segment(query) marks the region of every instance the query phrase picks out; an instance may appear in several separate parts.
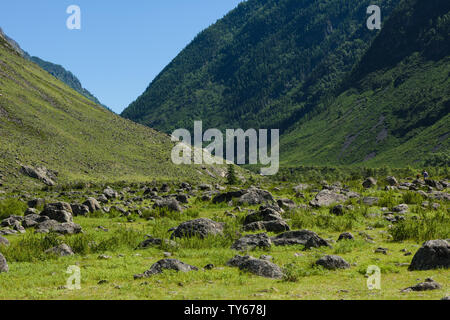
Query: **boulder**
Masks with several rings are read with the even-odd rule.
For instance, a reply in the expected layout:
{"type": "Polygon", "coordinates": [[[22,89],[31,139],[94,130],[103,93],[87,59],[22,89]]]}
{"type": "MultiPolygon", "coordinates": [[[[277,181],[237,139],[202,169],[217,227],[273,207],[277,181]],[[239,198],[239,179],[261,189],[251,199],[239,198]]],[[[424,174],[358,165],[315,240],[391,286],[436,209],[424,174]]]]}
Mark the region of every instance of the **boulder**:
{"type": "Polygon", "coordinates": [[[114,199],[118,198],[118,193],[116,191],[109,187],[107,187],[103,192],[103,193],[106,197],[106,198],[110,199],[114,199]]]}
{"type": "Polygon", "coordinates": [[[365,205],[369,206],[373,206],[378,204],[379,200],[379,198],[377,197],[364,197],[363,200],[362,200],[365,205]]]}
{"type": "Polygon", "coordinates": [[[177,247],[177,243],[176,242],[171,240],[165,239],[154,238],[150,236],[147,236],[147,237],[144,241],[139,244],[138,248],[145,249],[143,248],[148,248],[154,246],[160,246],[164,244],[169,247],[177,247]]]}
{"type": "Polygon", "coordinates": [[[354,240],[354,236],[350,233],[348,232],[344,232],[346,233],[343,233],[339,236],[338,241],[347,240],[354,240]]]}
{"type": "Polygon", "coordinates": [[[6,272],[5,273],[9,271],[9,267],[6,260],[2,254],[0,252],[0,273],[6,272]]]}
{"type": "Polygon", "coordinates": [[[74,216],[85,216],[89,214],[90,210],[88,206],[83,204],[71,204],[72,211],[74,216]]]}
{"type": "Polygon", "coordinates": [[[188,196],[184,194],[180,194],[176,196],[176,200],[180,203],[187,204],[188,202],[188,196]]]}
{"type": "Polygon", "coordinates": [[[63,202],[58,202],[56,203],[50,204],[46,204],[44,208],[44,210],[41,214],[42,216],[46,216],[53,220],[55,220],[62,223],[67,222],[72,222],[73,218],[72,217],[72,210],[71,206],[67,203],[63,202]]]}
{"type": "Polygon", "coordinates": [[[163,273],[164,270],[172,270],[180,272],[198,271],[197,267],[186,264],[178,260],[174,259],[164,259],[157,262],[151,266],[149,270],[146,271],[142,274],[135,275],[134,278],[136,279],[149,277],[153,275],[163,273]]]}
{"type": "Polygon", "coordinates": [[[276,201],[278,202],[277,203],[280,208],[288,210],[292,210],[296,208],[297,206],[295,202],[293,200],[289,199],[280,199],[276,201]]]}
{"type": "Polygon", "coordinates": [[[437,290],[442,288],[442,286],[431,278],[429,278],[424,281],[426,282],[419,283],[413,286],[402,290],[402,292],[420,291],[424,291],[437,290]]]}
{"type": "Polygon", "coordinates": [[[269,261],[255,258],[250,256],[236,256],[228,261],[226,265],[233,267],[237,267],[241,270],[244,270],[263,277],[277,279],[281,279],[283,276],[283,272],[280,267],[273,263],[269,261]]]}
{"type": "Polygon", "coordinates": [[[266,233],[262,233],[258,234],[253,234],[245,236],[234,242],[234,243],[231,247],[231,249],[242,251],[249,250],[256,248],[270,248],[271,246],[271,241],[270,237],[268,237],[266,233]]]}
{"type": "Polygon", "coordinates": [[[413,258],[409,268],[410,271],[423,270],[430,270],[434,269],[443,268],[448,269],[450,266],[450,243],[445,240],[432,240],[425,242],[422,246],[417,252],[413,258]]]}
{"type": "Polygon", "coordinates": [[[326,189],[321,191],[315,196],[315,199],[310,202],[310,205],[317,208],[320,207],[325,207],[330,206],[337,203],[344,202],[347,200],[347,196],[336,192],[331,190],[326,189]]]}
{"type": "Polygon", "coordinates": [[[69,256],[74,255],[73,251],[72,250],[69,246],[65,244],[61,244],[61,245],[51,248],[45,251],[45,253],[60,256],[69,256]]]}
{"type": "Polygon", "coordinates": [[[323,257],[316,261],[316,265],[319,265],[327,269],[331,270],[342,269],[346,269],[350,268],[350,264],[344,260],[344,259],[339,256],[333,255],[328,255],[323,257]]]}
{"type": "Polygon", "coordinates": [[[386,179],[386,181],[390,186],[394,186],[398,185],[398,182],[396,178],[392,176],[388,176],[386,179]]]}
{"type": "Polygon", "coordinates": [[[45,205],[45,199],[40,198],[36,198],[38,199],[34,199],[27,202],[29,203],[27,203],[30,208],[37,208],[37,207],[45,205]]]}
{"type": "Polygon", "coordinates": [[[398,212],[398,213],[402,212],[406,212],[410,209],[409,208],[407,204],[402,204],[395,206],[393,209],[394,212],[398,212]]]}
{"type": "Polygon", "coordinates": [[[54,186],[55,184],[54,179],[56,178],[56,174],[53,172],[49,170],[44,167],[40,167],[34,168],[30,166],[22,166],[21,169],[22,173],[32,178],[40,180],[40,181],[49,186],[54,186]]]}
{"type": "Polygon", "coordinates": [[[377,184],[377,180],[372,177],[367,178],[362,184],[364,188],[368,189],[376,186],[377,184]]]}
{"type": "Polygon", "coordinates": [[[167,198],[169,199],[156,200],[154,205],[153,206],[154,209],[159,208],[163,208],[167,209],[171,211],[182,212],[183,209],[177,200],[172,198],[167,198]]]}
{"type": "Polygon", "coordinates": [[[264,230],[270,232],[278,233],[287,231],[291,230],[290,229],[289,225],[283,220],[279,219],[278,220],[266,221],[261,221],[255,222],[245,225],[244,226],[244,231],[262,231],[264,230]]]}
{"type": "Polygon", "coordinates": [[[232,191],[224,193],[221,193],[215,196],[212,201],[215,203],[229,202],[230,201],[234,199],[232,198],[238,198],[244,195],[246,191],[244,190],[240,190],[238,191],[232,191]]]}
{"type": "Polygon", "coordinates": [[[82,232],[82,228],[79,225],[72,222],[62,223],[57,222],[59,221],[52,220],[48,220],[43,222],[42,222],[37,225],[35,232],[40,233],[46,233],[53,232],[58,233],[63,235],[70,234],[77,234],[82,232]]]}
{"type": "Polygon", "coordinates": [[[305,250],[307,250],[313,248],[318,248],[324,246],[326,246],[331,247],[329,243],[328,242],[317,235],[313,235],[313,236],[309,238],[305,245],[305,250]]]}
{"type": "Polygon", "coordinates": [[[261,221],[265,221],[282,220],[282,216],[278,212],[271,208],[265,208],[265,209],[255,212],[251,213],[245,217],[244,224],[245,225],[256,222],[261,221]]]}
{"type": "Polygon", "coordinates": [[[314,236],[318,237],[316,233],[312,231],[306,230],[298,230],[294,231],[289,231],[281,234],[275,237],[272,237],[271,239],[274,245],[278,246],[293,245],[305,245],[310,238],[314,236]]]}
{"type": "Polygon", "coordinates": [[[89,208],[89,212],[93,213],[101,210],[101,207],[99,203],[95,198],[90,197],[82,204],[89,208]]]}
{"type": "Polygon", "coordinates": [[[223,233],[223,224],[214,221],[209,219],[203,218],[194,220],[188,221],[181,224],[175,229],[171,236],[171,238],[195,237],[204,238],[208,236],[214,236],[219,235],[223,233]]]}
{"type": "Polygon", "coordinates": [[[238,203],[242,205],[253,205],[265,203],[273,203],[274,199],[271,193],[265,190],[260,189],[256,188],[250,188],[238,199],[238,203]]]}
{"type": "Polygon", "coordinates": [[[344,207],[341,203],[340,205],[337,205],[333,207],[330,211],[331,213],[335,215],[340,216],[344,215],[344,207]]]}

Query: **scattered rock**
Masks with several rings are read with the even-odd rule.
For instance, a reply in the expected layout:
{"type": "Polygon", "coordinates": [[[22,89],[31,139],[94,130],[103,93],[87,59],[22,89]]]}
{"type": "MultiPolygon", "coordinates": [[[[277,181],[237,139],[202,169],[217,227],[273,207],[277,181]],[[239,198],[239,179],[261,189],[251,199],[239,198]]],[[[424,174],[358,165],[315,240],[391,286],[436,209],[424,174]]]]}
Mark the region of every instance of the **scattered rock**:
{"type": "Polygon", "coordinates": [[[445,240],[431,240],[426,242],[422,246],[417,252],[413,258],[411,264],[409,268],[410,271],[421,270],[429,270],[441,268],[450,268],[450,243],[445,240]]]}
{"type": "Polygon", "coordinates": [[[135,275],[134,278],[136,279],[149,277],[153,275],[162,273],[165,270],[172,270],[184,272],[195,271],[199,270],[198,269],[197,267],[186,264],[178,260],[174,259],[164,259],[159,261],[152,265],[150,269],[146,271],[142,274],[135,275]]]}
{"type": "Polygon", "coordinates": [[[311,237],[318,236],[315,232],[307,230],[298,230],[296,231],[289,231],[272,238],[271,239],[274,245],[278,246],[295,245],[305,245],[306,243],[311,237]]]}
{"type": "Polygon", "coordinates": [[[363,187],[367,189],[370,188],[375,187],[377,184],[377,180],[372,177],[367,178],[364,182],[362,183],[363,187]]]}
{"type": "Polygon", "coordinates": [[[2,254],[0,252],[0,273],[4,273],[3,272],[7,273],[9,271],[9,267],[6,260],[2,254]]]}
{"type": "Polygon", "coordinates": [[[263,190],[256,188],[249,188],[238,200],[239,204],[244,205],[253,205],[265,203],[270,203],[274,202],[274,199],[271,193],[265,190],[263,190]]]}
{"type": "Polygon", "coordinates": [[[188,221],[181,224],[177,227],[171,236],[171,238],[195,237],[196,236],[202,238],[202,239],[208,236],[215,236],[223,233],[223,224],[214,221],[209,219],[203,218],[194,220],[188,221]]]}
{"type": "Polygon", "coordinates": [[[226,265],[233,267],[237,267],[241,270],[248,271],[259,276],[276,279],[280,279],[283,277],[283,273],[280,267],[269,261],[255,258],[250,256],[236,256],[228,261],[226,265]]]}
{"type": "Polygon", "coordinates": [[[266,233],[262,233],[258,234],[255,234],[247,235],[241,238],[235,242],[234,243],[231,247],[231,249],[242,251],[249,250],[256,248],[256,247],[261,248],[270,248],[272,243],[270,237],[268,237],[266,233]]]}
{"type": "Polygon", "coordinates": [[[118,198],[118,193],[116,191],[109,187],[107,187],[103,192],[104,196],[108,199],[114,199],[118,198]]]}
{"type": "Polygon", "coordinates": [[[344,260],[344,259],[339,256],[333,255],[328,255],[324,257],[323,257],[316,261],[316,265],[318,265],[322,266],[327,269],[331,270],[342,269],[346,269],[350,268],[350,264],[344,260]]]}
{"type": "Polygon", "coordinates": [[[93,213],[101,210],[101,207],[98,201],[94,198],[90,197],[82,204],[86,206],[89,208],[89,212],[93,213]]]}
{"type": "Polygon", "coordinates": [[[154,205],[153,208],[164,208],[169,210],[178,212],[182,212],[183,210],[179,203],[176,199],[168,198],[170,199],[157,200],[154,205]]]}
{"type": "Polygon", "coordinates": [[[41,214],[42,216],[46,216],[53,220],[55,220],[61,223],[72,222],[73,218],[72,217],[72,210],[71,206],[67,203],[63,202],[56,202],[58,203],[47,204],[45,205],[44,210],[41,214]]]}
{"type": "Polygon", "coordinates": [[[354,240],[354,236],[350,233],[348,232],[344,232],[346,233],[343,233],[339,236],[338,241],[347,240],[354,240]]]}
{"type": "Polygon", "coordinates": [[[72,211],[74,216],[86,216],[90,211],[89,207],[85,205],[81,204],[73,204],[71,205],[72,211]]]}
{"type": "Polygon", "coordinates": [[[40,167],[34,168],[30,166],[22,166],[21,169],[22,173],[29,176],[29,177],[40,180],[40,181],[49,186],[54,186],[55,184],[54,179],[56,179],[56,173],[49,170],[44,167],[40,167]]]}
{"type": "Polygon", "coordinates": [[[315,196],[315,199],[310,202],[310,205],[317,208],[320,207],[325,207],[330,206],[337,203],[343,202],[347,200],[347,196],[328,189],[325,189],[321,191],[315,196]]]}
{"type": "Polygon", "coordinates": [[[45,253],[50,254],[52,254],[60,256],[69,256],[74,255],[74,253],[71,248],[67,245],[65,244],[61,244],[61,245],[54,247],[45,251],[45,253]]]}
{"type": "Polygon", "coordinates": [[[392,176],[388,176],[386,179],[386,181],[390,186],[394,186],[398,185],[398,182],[396,178],[392,176]]]}
{"type": "Polygon", "coordinates": [[[10,243],[7,239],[0,236],[0,245],[9,246],[10,244],[10,243]]]}
{"type": "Polygon", "coordinates": [[[289,199],[279,199],[277,202],[278,206],[283,209],[290,210],[292,210],[296,208],[297,206],[293,200],[289,199]]]}
{"type": "Polygon", "coordinates": [[[82,232],[82,229],[79,225],[72,222],[64,223],[59,223],[58,221],[52,220],[48,220],[38,224],[35,230],[35,232],[40,233],[46,233],[53,232],[65,235],[68,234],[77,234],[82,232]]]}
{"type": "Polygon", "coordinates": [[[443,287],[438,283],[433,280],[433,279],[427,278],[424,283],[420,283],[416,285],[402,290],[402,292],[421,291],[425,291],[441,289],[443,287]]]}
{"type": "Polygon", "coordinates": [[[244,230],[247,231],[262,231],[264,230],[270,232],[278,233],[283,232],[291,230],[290,229],[289,225],[283,220],[274,220],[270,221],[261,221],[255,222],[245,225],[244,226],[244,230]]]}

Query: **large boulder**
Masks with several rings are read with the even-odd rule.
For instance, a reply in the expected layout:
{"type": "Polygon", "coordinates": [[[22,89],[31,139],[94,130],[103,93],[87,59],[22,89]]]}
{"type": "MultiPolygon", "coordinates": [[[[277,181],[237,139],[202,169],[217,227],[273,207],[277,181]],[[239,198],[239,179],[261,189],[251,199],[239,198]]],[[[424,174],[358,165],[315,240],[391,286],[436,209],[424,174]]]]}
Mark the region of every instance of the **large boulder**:
{"type": "Polygon", "coordinates": [[[398,185],[398,182],[396,178],[392,176],[388,176],[386,179],[386,181],[390,186],[394,186],[398,185]]]}
{"type": "Polygon", "coordinates": [[[2,254],[0,252],[0,273],[4,272],[8,272],[9,271],[9,267],[6,260],[2,254]]]}
{"type": "Polygon", "coordinates": [[[146,271],[142,274],[135,275],[134,278],[136,279],[149,277],[153,275],[163,273],[164,270],[172,270],[180,272],[198,271],[197,267],[186,264],[178,260],[174,259],[164,259],[159,261],[152,265],[150,269],[146,271]]]}
{"type": "Polygon", "coordinates": [[[262,233],[258,234],[255,234],[247,235],[234,242],[234,243],[231,247],[231,249],[242,251],[249,250],[256,248],[270,248],[271,246],[271,241],[270,237],[268,237],[266,233],[262,233]]]}
{"type": "Polygon", "coordinates": [[[89,214],[90,210],[88,206],[83,204],[71,204],[72,211],[74,216],[85,216],[89,214]]]}
{"type": "Polygon", "coordinates": [[[441,285],[432,279],[430,278],[429,278],[424,281],[426,282],[419,283],[413,286],[402,290],[402,292],[420,291],[424,291],[437,290],[441,289],[443,287],[441,285]]]}
{"type": "Polygon", "coordinates": [[[425,179],[426,186],[427,185],[433,188],[434,188],[439,191],[441,191],[445,188],[443,186],[440,182],[430,179],[425,179]]]}
{"type": "Polygon", "coordinates": [[[316,261],[316,265],[319,265],[327,269],[331,270],[342,269],[346,269],[350,268],[350,264],[344,260],[344,259],[339,256],[333,255],[328,255],[323,257],[316,261]]]}
{"type": "Polygon", "coordinates": [[[103,195],[108,199],[114,199],[118,197],[118,193],[110,187],[108,187],[103,191],[103,195]]]}
{"type": "Polygon", "coordinates": [[[314,236],[318,236],[315,232],[307,230],[297,230],[295,231],[289,231],[272,238],[271,239],[274,245],[278,246],[293,245],[305,245],[310,238],[314,236]]]}
{"type": "Polygon", "coordinates": [[[164,208],[172,211],[181,212],[183,210],[181,206],[177,200],[172,198],[167,198],[169,199],[156,200],[154,205],[153,206],[154,209],[159,208],[164,208]]]}
{"type": "Polygon", "coordinates": [[[56,179],[56,173],[49,170],[44,167],[40,167],[34,168],[30,166],[22,166],[21,169],[22,173],[32,178],[40,180],[40,181],[49,186],[54,186],[55,184],[54,180],[56,179]]]}
{"type": "Polygon", "coordinates": [[[276,219],[278,220],[264,221],[259,221],[244,225],[244,231],[250,231],[248,232],[259,231],[265,231],[277,233],[288,231],[290,230],[290,228],[286,221],[285,221],[281,219],[276,219]]]}
{"type": "Polygon", "coordinates": [[[238,198],[244,195],[247,192],[244,190],[240,190],[236,191],[232,191],[224,193],[221,193],[215,196],[212,201],[213,203],[217,203],[228,202],[232,200],[234,199],[232,198],[238,198]]]}
{"type": "Polygon", "coordinates": [[[347,200],[347,196],[328,189],[323,189],[325,190],[320,191],[310,203],[310,205],[317,208],[318,207],[324,207],[331,206],[331,205],[339,203],[344,202],[347,200]]]}
{"type": "Polygon", "coordinates": [[[305,250],[307,250],[313,248],[320,248],[318,247],[326,246],[331,247],[331,246],[328,242],[317,235],[313,235],[313,236],[309,238],[305,245],[305,250]]]}
{"type": "Polygon", "coordinates": [[[62,223],[57,222],[59,221],[52,220],[48,220],[38,224],[35,230],[35,232],[40,233],[46,233],[53,232],[58,233],[63,235],[72,234],[77,234],[82,232],[82,228],[79,225],[72,222],[62,223]]]}
{"type": "Polygon", "coordinates": [[[445,240],[432,240],[425,242],[422,246],[417,252],[413,258],[409,268],[410,271],[421,270],[429,270],[441,268],[445,268],[446,269],[450,267],[450,243],[445,240]]]}
{"type": "Polygon", "coordinates": [[[74,255],[74,253],[70,247],[66,244],[61,244],[61,245],[51,248],[45,251],[45,253],[60,256],[69,256],[74,255]]]}
{"type": "Polygon", "coordinates": [[[263,277],[277,279],[281,279],[283,276],[283,272],[280,267],[270,261],[259,259],[249,256],[241,257],[243,256],[236,256],[228,261],[226,265],[233,267],[237,267],[241,270],[244,270],[263,277]]]}
{"type": "Polygon", "coordinates": [[[266,221],[281,220],[282,218],[279,212],[278,212],[271,208],[265,208],[261,210],[256,212],[251,213],[245,217],[244,224],[245,225],[255,222],[262,221],[266,221]]]}
{"type": "Polygon", "coordinates": [[[89,212],[93,213],[101,210],[101,207],[99,203],[95,198],[90,197],[82,204],[89,208],[89,212]]]}
{"type": "Polygon", "coordinates": [[[372,177],[367,178],[362,184],[364,188],[368,189],[376,186],[377,184],[377,180],[372,177]]]}
{"type": "Polygon", "coordinates": [[[296,208],[297,208],[297,206],[295,202],[293,200],[289,199],[281,199],[277,200],[277,203],[280,208],[288,210],[292,210],[296,208]]]}
{"type": "Polygon", "coordinates": [[[253,205],[265,203],[273,203],[274,199],[271,193],[265,190],[260,189],[256,188],[250,188],[238,199],[238,203],[242,205],[253,205]]]}
{"type": "Polygon", "coordinates": [[[195,237],[204,238],[208,236],[215,236],[223,233],[223,224],[214,221],[206,218],[202,218],[194,220],[188,221],[181,224],[175,229],[171,236],[171,238],[195,237]]]}
{"type": "Polygon", "coordinates": [[[72,222],[73,219],[72,214],[72,209],[70,205],[70,204],[63,202],[56,202],[58,203],[47,204],[45,205],[44,210],[41,214],[42,216],[46,216],[53,220],[55,220],[62,223],[68,222],[72,222]]]}

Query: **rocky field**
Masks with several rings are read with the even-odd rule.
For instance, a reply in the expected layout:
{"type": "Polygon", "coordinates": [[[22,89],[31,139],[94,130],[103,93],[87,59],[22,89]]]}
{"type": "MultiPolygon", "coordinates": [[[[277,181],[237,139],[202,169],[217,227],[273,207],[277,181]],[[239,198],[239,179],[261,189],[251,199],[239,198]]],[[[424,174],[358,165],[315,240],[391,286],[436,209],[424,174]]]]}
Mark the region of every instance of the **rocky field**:
{"type": "Polygon", "coordinates": [[[225,184],[165,183],[98,185],[82,184],[65,188],[53,187],[22,193],[4,193],[0,195],[0,299],[310,299],[444,299],[450,295],[450,246],[449,183],[445,180],[428,180],[388,177],[377,181],[373,178],[340,182],[276,183],[263,179],[231,186],[225,184]],[[369,290],[368,282],[375,274],[369,274],[374,265],[380,272],[380,289],[369,290]],[[67,282],[74,267],[80,270],[80,287],[75,289],[67,282]]]}

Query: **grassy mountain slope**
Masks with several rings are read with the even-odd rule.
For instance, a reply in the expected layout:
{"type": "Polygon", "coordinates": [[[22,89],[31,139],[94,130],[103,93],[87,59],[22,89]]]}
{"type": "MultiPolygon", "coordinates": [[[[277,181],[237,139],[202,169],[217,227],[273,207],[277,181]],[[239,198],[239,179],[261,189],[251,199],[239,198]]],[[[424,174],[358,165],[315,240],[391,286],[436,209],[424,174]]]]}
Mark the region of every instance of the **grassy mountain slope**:
{"type": "Polygon", "coordinates": [[[205,126],[220,128],[278,128],[285,129],[312,109],[319,101],[324,100],[367,49],[377,32],[368,32],[366,25],[366,10],[369,4],[379,4],[383,9],[383,16],[388,16],[399,0],[362,1],[358,0],[251,0],[244,2],[215,24],[201,33],[157,76],[144,93],[123,112],[122,116],[169,133],[176,128],[192,128],[194,120],[203,119],[205,126]]]}
{"type": "Polygon", "coordinates": [[[300,122],[282,138],[282,152],[285,165],[314,164],[353,164],[362,162],[366,165],[426,165],[431,159],[439,158],[434,164],[449,165],[448,158],[450,147],[450,49],[448,38],[450,31],[450,2],[443,0],[409,0],[402,2],[385,24],[382,30],[366,53],[343,84],[341,94],[331,103],[325,106],[320,114],[300,122]]]}
{"type": "Polygon", "coordinates": [[[62,184],[77,181],[146,181],[154,179],[204,179],[209,176],[198,167],[175,166],[170,160],[170,153],[173,145],[168,136],[120,117],[93,103],[34,64],[23,58],[4,38],[0,37],[0,174],[5,188],[29,185],[43,185],[37,181],[20,174],[20,165],[44,166],[59,173],[57,182],[62,184]]]}

